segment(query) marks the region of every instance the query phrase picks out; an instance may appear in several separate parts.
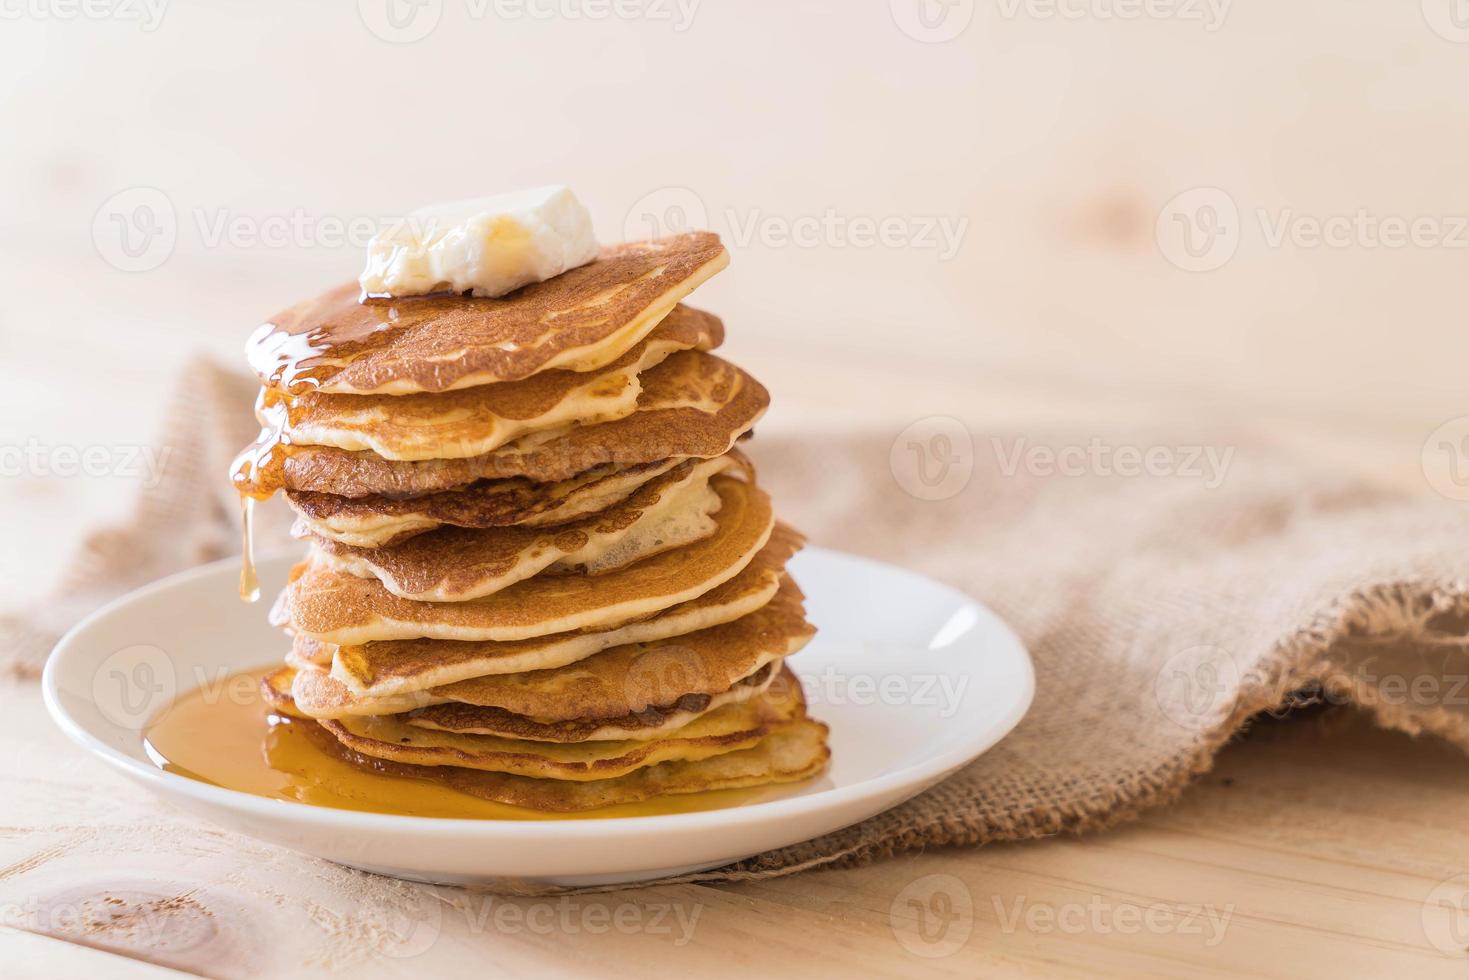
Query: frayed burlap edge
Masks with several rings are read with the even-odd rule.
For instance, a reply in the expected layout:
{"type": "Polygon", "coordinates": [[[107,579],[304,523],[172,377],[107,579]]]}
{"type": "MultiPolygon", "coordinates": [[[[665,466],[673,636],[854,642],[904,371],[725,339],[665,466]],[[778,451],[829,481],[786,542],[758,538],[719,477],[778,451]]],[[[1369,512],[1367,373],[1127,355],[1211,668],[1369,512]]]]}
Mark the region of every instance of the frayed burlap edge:
{"type": "Polygon", "coordinates": [[[1414,735],[1433,733],[1469,752],[1469,721],[1441,707],[1418,710],[1385,701],[1378,690],[1344,667],[1332,652],[1357,638],[1400,648],[1458,648],[1469,652],[1469,631],[1447,632],[1434,628],[1434,620],[1451,617],[1469,618],[1469,585],[1461,581],[1434,585],[1408,581],[1383,584],[1351,593],[1276,645],[1272,653],[1249,671],[1231,705],[1198,735],[1189,750],[1112,793],[1062,806],[1033,808],[1005,822],[976,826],[951,813],[923,814],[923,796],[909,802],[902,829],[872,827],[879,817],[823,837],[722,867],[630,885],[612,885],[583,888],[547,888],[506,883],[469,890],[528,896],[605,893],[633,887],[746,882],[776,878],[811,870],[857,867],[905,853],[947,846],[977,846],[1107,830],[1176,800],[1192,781],[1211,770],[1221,748],[1244,732],[1254,716],[1287,710],[1319,699],[1313,692],[1330,688],[1335,701],[1367,711],[1380,726],[1414,735]]]}

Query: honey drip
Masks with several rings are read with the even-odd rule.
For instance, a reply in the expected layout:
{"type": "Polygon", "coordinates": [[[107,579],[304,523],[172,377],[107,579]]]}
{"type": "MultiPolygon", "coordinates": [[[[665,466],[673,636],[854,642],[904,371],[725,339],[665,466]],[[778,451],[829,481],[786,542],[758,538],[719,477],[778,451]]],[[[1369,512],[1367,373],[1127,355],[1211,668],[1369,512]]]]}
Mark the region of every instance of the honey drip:
{"type": "Polygon", "coordinates": [[[242,535],[242,565],[239,583],[240,596],[243,601],[253,603],[260,599],[260,588],[254,558],[254,544],[253,521],[255,498],[244,494],[240,494],[242,535]]]}
{"type": "Polygon", "coordinates": [[[549,813],[484,800],[427,780],[387,775],[364,770],[321,748],[316,741],[322,734],[314,723],[273,714],[259,694],[259,681],[277,667],[264,667],[207,683],[180,697],[151,722],[145,732],[145,746],[152,761],[163,770],[217,786],[269,798],[349,810],[433,817],[518,820],[574,819],[643,816],[724,808],[773,798],[784,791],[781,787],[767,786],[680,795],[574,813],[549,813]]]}

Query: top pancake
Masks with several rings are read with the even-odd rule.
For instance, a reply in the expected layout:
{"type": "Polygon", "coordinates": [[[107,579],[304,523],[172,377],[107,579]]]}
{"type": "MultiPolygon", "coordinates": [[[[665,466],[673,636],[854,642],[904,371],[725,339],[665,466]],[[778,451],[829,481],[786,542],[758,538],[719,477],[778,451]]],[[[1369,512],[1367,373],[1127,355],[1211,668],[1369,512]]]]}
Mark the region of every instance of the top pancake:
{"type": "Polygon", "coordinates": [[[639,376],[679,350],[711,350],[723,340],[722,323],[711,314],[679,305],[643,340],[611,364],[593,371],[546,370],[520,381],[444,392],[403,395],[350,395],[311,392],[294,398],[263,388],[258,414],[263,426],[281,426],[289,444],[327,446],[353,451],[368,450],[388,459],[407,460],[469,457],[489,452],[530,432],[575,423],[584,424],[626,417],[635,410],[642,387],[639,376]]]}
{"type": "Polygon", "coordinates": [[[348,283],[288,309],[255,331],[247,345],[247,358],[264,385],[293,394],[315,391],[349,394],[403,394],[444,391],[517,380],[551,369],[589,371],[611,363],[640,341],[682,299],[728,263],[728,255],[715,233],[691,232],[655,240],[606,246],[594,262],[495,299],[440,295],[359,302],[358,284],[348,283]]]}

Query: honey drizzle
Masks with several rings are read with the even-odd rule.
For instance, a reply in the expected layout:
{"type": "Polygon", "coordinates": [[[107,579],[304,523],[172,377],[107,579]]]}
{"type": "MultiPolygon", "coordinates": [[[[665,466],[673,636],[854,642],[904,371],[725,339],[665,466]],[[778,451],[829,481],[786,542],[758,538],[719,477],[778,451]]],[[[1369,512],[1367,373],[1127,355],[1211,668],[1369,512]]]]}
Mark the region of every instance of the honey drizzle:
{"type": "Polygon", "coordinates": [[[240,494],[242,534],[242,567],[239,582],[239,589],[241,600],[252,604],[260,599],[260,588],[254,558],[254,547],[253,520],[255,499],[248,495],[240,494]]]}
{"type": "Polygon", "coordinates": [[[259,695],[259,683],[275,666],[236,673],[219,683],[211,682],[182,695],[148,724],[144,734],[147,754],[160,769],[207,783],[268,798],[341,809],[407,815],[485,819],[538,820],[642,816],[723,808],[774,798],[789,787],[771,785],[660,797],[641,802],[570,813],[543,812],[479,798],[428,780],[378,773],[357,766],[317,744],[315,723],[274,714],[259,695]]]}

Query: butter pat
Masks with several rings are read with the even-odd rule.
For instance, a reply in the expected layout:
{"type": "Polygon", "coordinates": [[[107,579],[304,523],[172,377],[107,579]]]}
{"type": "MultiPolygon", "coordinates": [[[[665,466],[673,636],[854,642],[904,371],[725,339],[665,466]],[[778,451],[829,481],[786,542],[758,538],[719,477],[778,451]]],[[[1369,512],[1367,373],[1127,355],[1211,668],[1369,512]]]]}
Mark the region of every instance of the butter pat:
{"type": "Polygon", "coordinates": [[[359,279],[365,297],[410,296],[447,291],[466,292],[479,297],[499,297],[528,284],[543,281],[591,261],[598,253],[589,213],[566,186],[556,185],[490,197],[440,204],[416,210],[370,240],[366,266],[359,279]]]}

